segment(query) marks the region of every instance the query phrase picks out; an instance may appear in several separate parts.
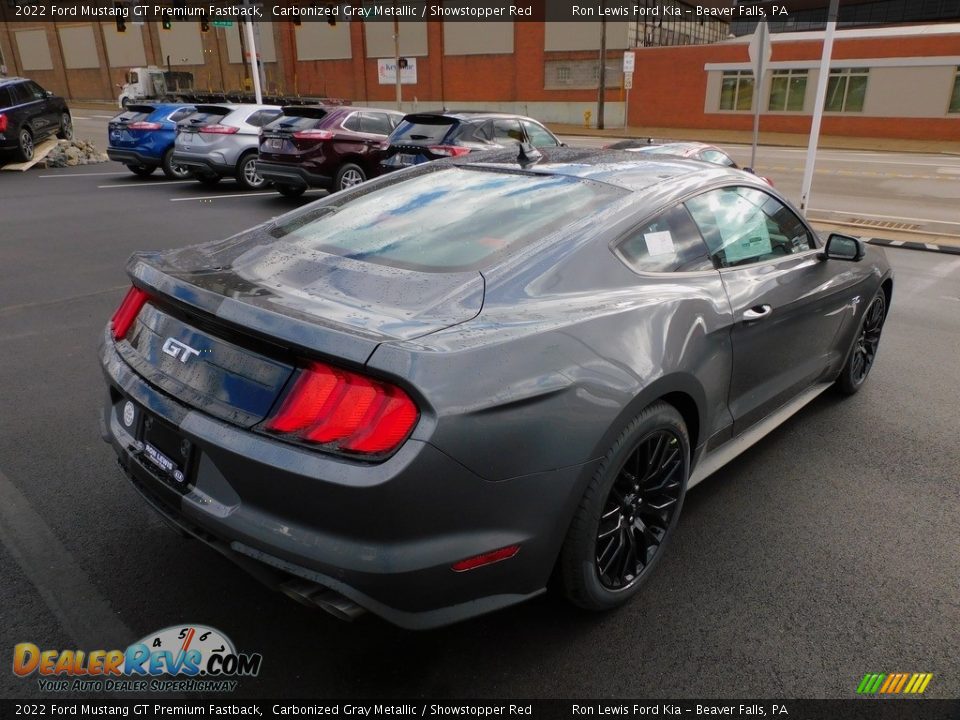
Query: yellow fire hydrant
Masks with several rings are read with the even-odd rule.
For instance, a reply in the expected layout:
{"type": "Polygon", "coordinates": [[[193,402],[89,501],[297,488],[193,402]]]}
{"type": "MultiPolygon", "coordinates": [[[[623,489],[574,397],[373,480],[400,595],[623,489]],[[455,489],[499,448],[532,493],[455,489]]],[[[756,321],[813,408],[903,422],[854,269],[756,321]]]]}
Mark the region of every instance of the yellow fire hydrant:
{"type": "Polygon", "coordinates": [[[592,111],[588,109],[584,111],[583,115],[584,121],[584,128],[590,128],[590,122],[592,115],[592,111]]]}

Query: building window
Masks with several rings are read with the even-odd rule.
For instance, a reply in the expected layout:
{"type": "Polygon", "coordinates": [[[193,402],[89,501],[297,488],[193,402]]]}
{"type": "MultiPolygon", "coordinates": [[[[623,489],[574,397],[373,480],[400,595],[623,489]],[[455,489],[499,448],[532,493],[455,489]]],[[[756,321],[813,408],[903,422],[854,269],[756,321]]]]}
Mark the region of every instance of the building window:
{"type": "Polygon", "coordinates": [[[954,81],[952,94],[948,112],[953,113],[960,113],[960,68],[958,66],[954,81]]]}
{"type": "Polygon", "coordinates": [[[786,112],[802,112],[806,90],[808,70],[774,70],[772,76],[768,110],[786,112]]]}
{"type": "Polygon", "coordinates": [[[566,66],[558,66],[556,72],[557,70],[557,81],[560,83],[569,83],[571,76],[570,68],[566,66]]]}
{"type": "Polygon", "coordinates": [[[831,70],[824,109],[830,112],[862,112],[868,79],[868,68],[845,68],[831,70]]]}
{"type": "Polygon", "coordinates": [[[754,79],[751,71],[723,71],[720,101],[720,110],[750,111],[752,107],[752,100],[754,85],[754,79]]]}

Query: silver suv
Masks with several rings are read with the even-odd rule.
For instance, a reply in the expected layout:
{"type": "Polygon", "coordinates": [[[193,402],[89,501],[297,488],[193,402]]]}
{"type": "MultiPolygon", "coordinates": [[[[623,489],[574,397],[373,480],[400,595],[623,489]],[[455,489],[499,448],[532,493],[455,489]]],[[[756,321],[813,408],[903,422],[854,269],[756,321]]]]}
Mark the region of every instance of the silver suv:
{"type": "Polygon", "coordinates": [[[194,113],[179,122],[173,157],[174,163],[193,169],[196,178],[203,184],[214,185],[224,177],[233,177],[246,189],[259,189],[267,183],[256,171],[260,129],[281,115],[280,106],[249,104],[217,104],[213,105],[197,105],[194,113]]]}

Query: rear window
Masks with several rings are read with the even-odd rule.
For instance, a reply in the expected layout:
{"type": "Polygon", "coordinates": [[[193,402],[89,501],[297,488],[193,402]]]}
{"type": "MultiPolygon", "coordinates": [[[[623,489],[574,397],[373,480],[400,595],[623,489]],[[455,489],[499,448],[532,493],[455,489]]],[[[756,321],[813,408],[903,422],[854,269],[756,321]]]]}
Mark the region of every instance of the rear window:
{"type": "Polygon", "coordinates": [[[169,116],[168,120],[173,122],[177,122],[182,120],[194,113],[194,108],[182,108],[175,111],[169,116]]]}
{"type": "Polygon", "coordinates": [[[442,142],[453,127],[460,123],[456,120],[445,118],[437,118],[436,121],[424,122],[405,119],[401,122],[390,137],[392,143],[408,143],[418,144],[442,142]]]}
{"type": "Polygon", "coordinates": [[[152,113],[148,112],[136,111],[132,110],[127,110],[113,118],[113,122],[123,122],[130,123],[143,121],[152,113]]]}
{"type": "Polygon", "coordinates": [[[296,116],[282,115],[264,127],[267,130],[285,130],[296,131],[317,128],[323,120],[313,117],[304,117],[296,116]]]}
{"type": "Polygon", "coordinates": [[[451,168],[425,174],[357,197],[337,208],[319,207],[314,217],[298,215],[275,227],[271,234],[284,240],[291,251],[306,258],[319,250],[367,262],[425,271],[455,271],[479,269],[506,254],[588,216],[626,194],[625,190],[609,185],[561,176],[537,176],[517,173],[484,171],[467,168],[451,168]]]}
{"type": "Polygon", "coordinates": [[[199,126],[219,124],[228,113],[228,112],[195,111],[182,120],[180,124],[187,124],[191,126],[199,126]]]}

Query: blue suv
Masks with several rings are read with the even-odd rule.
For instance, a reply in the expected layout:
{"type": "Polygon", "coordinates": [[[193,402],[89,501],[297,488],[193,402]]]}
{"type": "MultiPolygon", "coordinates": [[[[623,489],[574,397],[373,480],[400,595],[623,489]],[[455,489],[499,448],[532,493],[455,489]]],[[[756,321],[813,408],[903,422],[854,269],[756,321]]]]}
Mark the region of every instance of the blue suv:
{"type": "Polygon", "coordinates": [[[192,170],[173,162],[173,154],[178,122],[195,112],[193,105],[177,104],[129,104],[123,112],[112,119],[108,124],[108,143],[107,154],[110,159],[124,164],[135,174],[142,177],[150,176],[159,166],[168,178],[183,179],[192,177],[192,170]]]}

